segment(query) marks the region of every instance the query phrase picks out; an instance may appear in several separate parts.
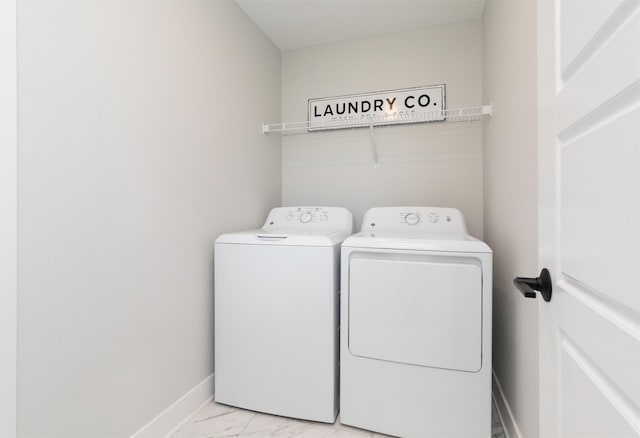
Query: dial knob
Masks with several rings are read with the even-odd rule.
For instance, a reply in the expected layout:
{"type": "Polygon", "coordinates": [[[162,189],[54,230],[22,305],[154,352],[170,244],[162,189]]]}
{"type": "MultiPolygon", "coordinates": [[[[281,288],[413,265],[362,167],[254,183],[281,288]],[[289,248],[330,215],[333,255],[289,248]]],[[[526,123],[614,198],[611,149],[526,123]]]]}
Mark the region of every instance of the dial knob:
{"type": "Polygon", "coordinates": [[[437,223],[439,220],[439,215],[437,214],[429,214],[428,218],[431,223],[437,223]]]}
{"type": "Polygon", "coordinates": [[[309,223],[312,219],[312,214],[309,212],[305,212],[300,215],[300,222],[305,223],[309,223]]]}
{"type": "Polygon", "coordinates": [[[415,225],[419,223],[420,221],[420,217],[415,213],[410,213],[405,216],[405,222],[409,225],[415,225]]]}

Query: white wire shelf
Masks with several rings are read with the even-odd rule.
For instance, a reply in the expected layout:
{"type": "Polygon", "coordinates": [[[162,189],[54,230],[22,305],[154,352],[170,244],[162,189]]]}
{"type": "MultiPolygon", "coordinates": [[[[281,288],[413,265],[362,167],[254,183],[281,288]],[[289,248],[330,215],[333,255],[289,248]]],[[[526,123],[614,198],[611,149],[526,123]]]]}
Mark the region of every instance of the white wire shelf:
{"type": "Polygon", "coordinates": [[[383,126],[400,125],[404,124],[436,122],[469,122],[481,120],[483,116],[492,114],[492,106],[490,104],[481,106],[450,109],[424,112],[414,112],[407,114],[402,114],[396,113],[377,115],[370,115],[363,119],[356,121],[347,120],[343,121],[332,121],[328,123],[314,121],[290,122],[284,123],[262,124],[262,133],[276,132],[287,133],[301,133],[331,130],[383,126]]]}

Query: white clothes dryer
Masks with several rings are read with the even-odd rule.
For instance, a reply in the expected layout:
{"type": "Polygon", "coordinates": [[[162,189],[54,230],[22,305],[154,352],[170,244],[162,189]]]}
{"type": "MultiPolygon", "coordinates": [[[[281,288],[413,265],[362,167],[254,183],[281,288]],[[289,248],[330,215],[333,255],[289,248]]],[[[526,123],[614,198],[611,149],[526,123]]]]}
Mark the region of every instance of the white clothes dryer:
{"type": "Polygon", "coordinates": [[[352,214],[344,208],[326,207],[287,207],[272,209],[262,229],[221,235],[216,241],[214,266],[215,284],[215,400],[220,403],[283,416],[334,423],[338,408],[339,344],[339,298],[340,244],[352,231],[352,214]]]}
{"type": "Polygon", "coordinates": [[[365,215],[361,231],[345,240],[342,245],[341,344],[341,423],[406,438],[449,437],[487,437],[491,435],[492,306],[492,252],[486,244],[468,235],[463,215],[457,209],[420,207],[371,208],[365,215]]]}

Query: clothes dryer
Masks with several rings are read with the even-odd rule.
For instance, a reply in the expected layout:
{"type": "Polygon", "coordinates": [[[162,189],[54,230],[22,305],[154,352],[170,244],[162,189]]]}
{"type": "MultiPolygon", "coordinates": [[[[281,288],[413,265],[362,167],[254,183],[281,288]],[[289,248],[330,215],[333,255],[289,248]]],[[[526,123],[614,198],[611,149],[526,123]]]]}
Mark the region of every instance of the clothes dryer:
{"type": "Polygon", "coordinates": [[[215,400],[220,403],[283,416],[333,423],[338,410],[339,324],[339,298],[340,244],[352,231],[352,215],[347,209],[330,207],[287,207],[272,209],[262,229],[221,235],[215,242],[215,400]]]}
{"type": "Polygon", "coordinates": [[[345,240],[342,246],[341,343],[341,423],[406,438],[449,437],[481,437],[491,435],[491,384],[492,252],[486,244],[468,235],[463,216],[458,210],[447,208],[411,207],[372,208],[365,214],[361,231],[345,240]]]}

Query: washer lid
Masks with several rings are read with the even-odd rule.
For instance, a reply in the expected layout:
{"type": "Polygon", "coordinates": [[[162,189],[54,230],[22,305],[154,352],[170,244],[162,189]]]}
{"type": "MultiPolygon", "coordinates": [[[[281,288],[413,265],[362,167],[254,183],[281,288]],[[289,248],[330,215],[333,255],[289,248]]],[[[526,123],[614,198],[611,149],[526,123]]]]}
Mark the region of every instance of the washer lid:
{"type": "Polygon", "coordinates": [[[314,207],[282,207],[272,209],[261,229],[245,231],[221,235],[216,239],[216,243],[229,244],[259,244],[290,246],[334,246],[342,242],[352,233],[353,225],[353,218],[351,212],[344,208],[338,207],[314,207]]]}
{"type": "Polygon", "coordinates": [[[298,231],[290,232],[272,232],[261,229],[224,234],[218,237],[215,242],[217,244],[234,244],[267,245],[292,246],[334,246],[339,244],[349,236],[348,232],[340,231],[312,231],[302,232],[298,231]]]}
{"type": "Polygon", "coordinates": [[[436,233],[384,232],[363,231],[347,238],[341,246],[346,247],[415,250],[428,251],[459,252],[482,253],[491,253],[492,251],[487,244],[467,234],[453,233],[436,233]]]}

